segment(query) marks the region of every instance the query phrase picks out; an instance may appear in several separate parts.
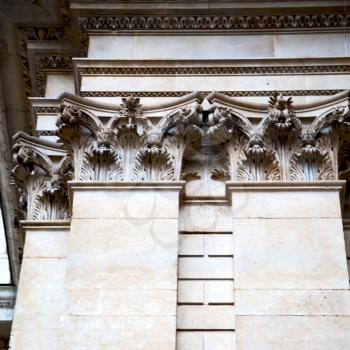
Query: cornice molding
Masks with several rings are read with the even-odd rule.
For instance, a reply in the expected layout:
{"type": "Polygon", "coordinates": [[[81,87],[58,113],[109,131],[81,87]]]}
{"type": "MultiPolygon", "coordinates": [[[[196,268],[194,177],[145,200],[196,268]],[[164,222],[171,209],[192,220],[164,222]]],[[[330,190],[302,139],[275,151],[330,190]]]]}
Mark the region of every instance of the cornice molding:
{"type": "MultiPolygon", "coordinates": [[[[267,104],[250,102],[238,100],[224,93],[213,91],[207,97],[208,101],[213,104],[218,103],[230,108],[241,107],[244,109],[249,110],[259,111],[264,113],[268,111],[269,105],[267,104]]],[[[301,104],[293,105],[293,111],[297,113],[301,111],[322,110],[326,107],[333,107],[333,104],[344,104],[345,107],[350,98],[350,90],[343,90],[332,96],[318,101],[301,104]]],[[[283,90],[278,92],[284,96],[288,96],[283,90]]],[[[270,96],[275,93],[270,91],[270,96]]]]}
{"type": "Polygon", "coordinates": [[[68,28],[58,25],[53,25],[51,26],[18,26],[19,40],[19,52],[21,63],[23,81],[24,79],[25,93],[26,97],[29,97],[33,95],[32,90],[32,86],[28,56],[27,45],[28,41],[53,41],[62,42],[71,40],[70,32],[69,32],[68,28]]]}
{"type": "Polygon", "coordinates": [[[345,189],[346,181],[344,180],[335,180],[331,181],[300,181],[296,182],[292,181],[284,181],[276,182],[266,181],[244,182],[235,182],[229,181],[225,183],[226,188],[226,192],[243,191],[247,190],[252,191],[295,191],[306,190],[313,191],[317,190],[324,191],[336,191],[341,192],[345,189]]]}
{"type": "Polygon", "coordinates": [[[73,74],[73,70],[72,57],[71,55],[51,55],[47,56],[37,56],[35,60],[36,78],[37,89],[40,96],[45,96],[46,81],[46,77],[47,73],[60,73],[64,72],[73,74]]]}

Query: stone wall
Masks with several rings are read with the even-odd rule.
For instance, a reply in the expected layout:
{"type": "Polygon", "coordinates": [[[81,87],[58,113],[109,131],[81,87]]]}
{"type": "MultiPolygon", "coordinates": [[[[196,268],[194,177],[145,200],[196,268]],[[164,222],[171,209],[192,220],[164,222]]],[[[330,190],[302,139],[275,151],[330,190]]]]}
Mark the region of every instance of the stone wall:
{"type": "Polygon", "coordinates": [[[78,51],[38,59],[35,79],[38,83],[36,90],[43,96],[30,98],[36,137],[20,132],[14,136],[14,174],[19,192],[20,212],[26,240],[11,340],[12,349],[170,349],[174,350],[269,349],[345,349],[350,342],[350,304],[347,260],[348,234],[347,216],[348,208],[349,93],[349,17],[343,6],[303,8],[302,2],[284,2],[283,9],[261,2],[261,9],[238,9],[239,3],[202,5],[168,4],[169,8],[155,9],[152,4],[107,4],[72,1],[70,11],[81,55],[78,51]]]}

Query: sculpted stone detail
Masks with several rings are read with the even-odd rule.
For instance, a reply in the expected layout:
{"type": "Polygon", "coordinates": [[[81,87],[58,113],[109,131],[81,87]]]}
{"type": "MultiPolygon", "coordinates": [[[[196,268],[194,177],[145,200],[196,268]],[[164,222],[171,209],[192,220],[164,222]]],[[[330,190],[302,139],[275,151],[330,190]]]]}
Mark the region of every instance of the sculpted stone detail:
{"type": "Polygon", "coordinates": [[[70,218],[70,213],[67,189],[67,181],[70,177],[71,165],[68,158],[64,158],[56,165],[45,155],[31,146],[18,143],[13,146],[15,167],[12,171],[19,188],[20,200],[20,204],[21,208],[24,212],[23,218],[30,220],[64,220],[70,218]]]}
{"type": "Polygon", "coordinates": [[[183,155],[187,145],[193,141],[193,137],[188,136],[194,132],[200,133],[199,128],[195,129],[194,123],[199,123],[199,109],[179,109],[161,119],[157,125],[153,125],[150,120],[144,117],[142,113],[142,107],[138,98],[125,98],[117,115],[109,120],[104,126],[99,119],[72,105],[63,105],[57,122],[57,134],[64,143],[69,155],[73,160],[75,172],[74,177],[77,180],[155,181],[180,179],[183,155]]]}
{"type": "Polygon", "coordinates": [[[28,142],[17,142],[14,147],[14,161],[16,165],[13,172],[17,180],[21,195],[20,202],[22,210],[27,210],[27,218],[31,220],[48,219],[65,219],[69,217],[67,179],[82,181],[159,181],[198,180],[203,172],[203,161],[210,159],[210,172],[213,180],[254,181],[313,181],[317,180],[350,179],[350,114],[348,93],[344,93],[322,105],[318,104],[294,107],[292,98],[276,92],[269,98],[268,105],[256,104],[244,104],[232,98],[216,93],[210,94],[204,104],[204,97],[182,101],[179,105],[163,106],[156,110],[144,109],[139,98],[130,96],[122,99],[122,104],[102,117],[97,117],[94,112],[97,107],[67,99],[61,105],[56,125],[61,160],[53,162],[36,143],[37,139],[27,136],[28,142]],[[153,118],[152,113],[157,113],[157,118],[153,118]]]}
{"type": "Polygon", "coordinates": [[[306,66],[298,65],[296,66],[240,66],[200,67],[196,66],[192,67],[90,67],[78,68],[79,75],[112,75],[116,74],[121,75],[156,75],[209,75],[231,75],[254,74],[258,75],[267,74],[296,74],[319,73],[350,73],[350,65],[320,65],[306,66]]]}
{"type": "Polygon", "coordinates": [[[45,96],[46,78],[47,70],[51,71],[66,72],[72,72],[72,56],[40,56],[36,58],[36,78],[37,88],[40,96],[45,96]]]}
{"type": "Polygon", "coordinates": [[[79,23],[81,31],[98,30],[146,30],[233,30],[276,29],[281,30],[290,28],[294,29],[326,27],[327,28],[343,28],[350,25],[350,17],[342,13],[335,13],[333,14],[310,14],[270,15],[248,16],[98,16],[100,17],[93,16],[79,17],[79,23]]]}
{"type": "MultiPolygon", "coordinates": [[[[124,91],[82,91],[80,96],[87,97],[125,97],[132,96],[136,95],[140,97],[179,97],[187,95],[191,93],[191,91],[144,91],[140,92],[124,91]]],[[[282,92],[284,95],[293,96],[327,96],[336,94],[341,92],[343,90],[287,90],[282,92]]],[[[264,91],[259,90],[259,91],[250,90],[248,91],[220,91],[227,96],[236,97],[246,97],[253,96],[251,97],[262,96],[268,97],[271,95],[271,91],[268,90],[264,91]]],[[[208,91],[199,91],[204,97],[211,93],[208,91]]]]}
{"type": "Polygon", "coordinates": [[[69,34],[66,27],[56,26],[42,26],[38,27],[22,26],[18,27],[19,35],[19,51],[21,63],[22,71],[22,76],[24,80],[25,88],[25,93],[27,97],[32,96],[32,82],[31,82],[27,48],[27,41],[53,41],[62,42],[70,39],[69,34]]]}
{"type": "Polygon", "coordinates": [[[284,98],[283,94],[276,93],[269,99],[269,107],[267,115],[255,127],[248,119],[228,108],[217,107],[213,114],[213,123],[208,132],[213,144],[221,143],[222,150],[219,154],[220,158],[221,168],[215,169],[212,174],[213,179],[244,181],[261,180],[275,181],[280,180],[306,181],[321,180],[332,180],[338,178],[338,158],[344,161],[347,157],[350,144],[348,126],[349,108],[337,107],[318,117],[309,125],[303,125],[301,120],[297,118],[292,106],[292,98],[284,98]]]}

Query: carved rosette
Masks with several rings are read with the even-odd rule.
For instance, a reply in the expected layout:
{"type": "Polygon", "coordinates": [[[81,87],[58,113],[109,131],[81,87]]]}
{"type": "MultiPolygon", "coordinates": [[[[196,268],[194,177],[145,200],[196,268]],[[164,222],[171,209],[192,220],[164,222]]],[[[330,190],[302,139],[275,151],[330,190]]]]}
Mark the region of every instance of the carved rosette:
{"type": "Polygon", "coordinates": [[[20,209],[24,213],[20,216],[29,220],[66,220],[70,218],[70,212],[67,188],[67,182],[70,178],[71,174],[71,165],[69,160],[66,156],[56,165],[45,155],[38,150],[27,145],[18,143],[13,146],[15,167],[12,171],[17,183],[19,190],[19,197],[20,209]]]}

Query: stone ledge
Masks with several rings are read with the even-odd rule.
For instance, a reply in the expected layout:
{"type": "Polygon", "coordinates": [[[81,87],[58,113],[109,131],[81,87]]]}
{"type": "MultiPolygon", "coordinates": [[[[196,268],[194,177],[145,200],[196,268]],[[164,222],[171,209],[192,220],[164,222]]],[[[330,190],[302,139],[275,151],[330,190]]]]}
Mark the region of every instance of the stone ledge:
{"type": "Polygon", "coordinates": [[[21,220],[20,223],[23,229],[38,230],[50,228],[51,229],[58,229],[60,230],[65,229],[69,229],[70,225],[70,220],[21,220]]]}
{"type": "Polygon", "coordinates": [[[153,182],[144,181],[140,182],[114,181],[68,181],[68,185],[71,190],[75,189],[84,190],[104,190],[108,189],[119,190],[178,190],[183,191],[185,185],[185,181],[161,181],[153,182]]]}
{"type": "Polygon", "coordinates": [[[325,191],[337,191],[342,192],[346,183],[346,180],[342,180],[326,181],[321,180],[317,181],[253,181],[234,182],[230,181],[226,182],[226,194],[235,191],[243,191],[247,190],[254,191],[264,191],[268,190],[275,191],[301,191],[299,190],[312,191],[318,190],[325,191]]]}

